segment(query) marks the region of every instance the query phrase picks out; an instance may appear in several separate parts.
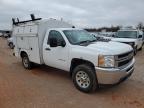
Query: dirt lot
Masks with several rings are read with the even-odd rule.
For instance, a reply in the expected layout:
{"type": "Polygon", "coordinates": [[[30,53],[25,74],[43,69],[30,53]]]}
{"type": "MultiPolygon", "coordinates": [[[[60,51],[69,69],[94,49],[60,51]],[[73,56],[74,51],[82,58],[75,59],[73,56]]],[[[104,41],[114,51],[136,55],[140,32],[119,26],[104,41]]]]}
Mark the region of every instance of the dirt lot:
{"type": "Polygon", "coordinates": [[[80,92],[76,89],[75,88],[70,78],[68,73],[54,69],[49,67],[39,66],[34,69],[30,71],[24,69],[21,64],[21,60],[19,60],[13,56],[12,55],[12,50],[9,49],[6,43],[5,39],[0,38],[0,108],[144,108],[144,50],[139,52],[138,53],[136,57],[136,64],[135,69],[136,67],[134,74],[125,82],[118,86],[112,88],[104,89],[103,89],[91,94],[85,94],[81,92],[80,92]]]}

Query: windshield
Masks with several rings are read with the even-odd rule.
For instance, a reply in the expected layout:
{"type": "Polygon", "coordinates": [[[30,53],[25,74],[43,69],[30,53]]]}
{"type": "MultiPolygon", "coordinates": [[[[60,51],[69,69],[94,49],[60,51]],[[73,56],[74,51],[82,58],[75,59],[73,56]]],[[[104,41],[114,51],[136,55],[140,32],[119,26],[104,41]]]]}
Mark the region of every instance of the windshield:
{"type": "Polygon", "coordinates": [[[119,31],[118,34],[118,38],[137,38],[137,31],[119,31]]]}
{"type": "Polygon", "coordinates": [[[91,42],[96,41],[96,37],[93,35],[92,35],[86,31],[84,30],[65,30],[63,31],[66,36],[71,44],[76,44],[74,45],[79,44],[86,42],[91,42]]]}

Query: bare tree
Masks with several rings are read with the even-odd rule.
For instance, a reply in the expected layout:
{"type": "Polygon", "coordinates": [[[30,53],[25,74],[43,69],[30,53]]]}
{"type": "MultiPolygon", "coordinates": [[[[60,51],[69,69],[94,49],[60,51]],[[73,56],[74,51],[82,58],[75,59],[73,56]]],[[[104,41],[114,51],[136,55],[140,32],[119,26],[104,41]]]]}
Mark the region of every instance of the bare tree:
{"type": "Polygon", "coordinates": [[[137,26],[138,29],[143,29],[144,27],[143,23],[141,21],[137,26]]]}

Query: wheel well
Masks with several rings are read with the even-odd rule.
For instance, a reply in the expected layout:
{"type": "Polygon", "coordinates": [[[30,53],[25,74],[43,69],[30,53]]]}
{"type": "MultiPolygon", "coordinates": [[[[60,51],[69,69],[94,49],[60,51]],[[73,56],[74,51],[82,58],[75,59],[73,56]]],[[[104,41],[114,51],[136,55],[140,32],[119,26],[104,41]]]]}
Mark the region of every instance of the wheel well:
{"type": "Polygon", "coordinates": [[[93,68],[94,69],[95,69],[94,66],[95,68],[94,64],[89,61],[81,59],[74,58],[76,59],[72,59],[71,64],[70,70],[70,74],[72,77],[72,73],[75,67],[81,64],[87,64],[93,68]]]}
{"type": "Polygon", "coordinates": [[[25,54],[26,55],[28,54],[24,51],[21,51],[20,55],[22,58],[25,54]]]}

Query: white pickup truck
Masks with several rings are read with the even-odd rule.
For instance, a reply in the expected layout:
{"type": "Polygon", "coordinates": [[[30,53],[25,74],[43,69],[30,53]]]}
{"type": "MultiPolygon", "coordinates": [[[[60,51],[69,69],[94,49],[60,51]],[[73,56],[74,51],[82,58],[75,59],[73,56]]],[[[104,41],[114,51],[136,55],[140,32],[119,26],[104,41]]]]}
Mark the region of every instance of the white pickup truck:
{"type": "Polygon", "coordinates": [[[143,32],[140,30],[128,28],[126,29],[127,28],[120,30],[117,32],[117,34],[116,38],[113,38],[110,40],[115,41],[128,44],[132,46],[134,50],[135,55],[136,54],[138,50],[142,50],[143,44],[143,32]]]}
{"type": "Polygon", "coordinates": [[[14,55],[22,59],[23,66],[27,69],[31,69],[33,63],[42,65],[42,64],[63,70],[69,72],[72,77],[73,82],[77,89],[84,92],[91,92],[102,85],[114,85],[119,83],[123,81],[129,77],[133,73],[135,60],[134,61],[133,51],[132,47],[126,44],[115,42],[101,42],[97,41],[96,37],[90,34],[84,30],[80,29],[73,28],[73,26],[65,22],[56,20],[34,20],[34,21],[14,23],[13,28],[13,37],[15,37],[15,47],[14,51],[15,51],[14,55]]]}

